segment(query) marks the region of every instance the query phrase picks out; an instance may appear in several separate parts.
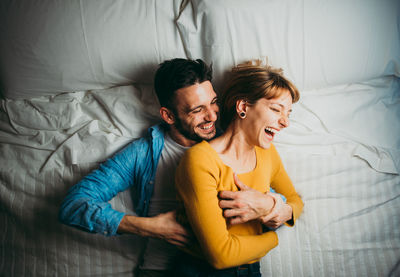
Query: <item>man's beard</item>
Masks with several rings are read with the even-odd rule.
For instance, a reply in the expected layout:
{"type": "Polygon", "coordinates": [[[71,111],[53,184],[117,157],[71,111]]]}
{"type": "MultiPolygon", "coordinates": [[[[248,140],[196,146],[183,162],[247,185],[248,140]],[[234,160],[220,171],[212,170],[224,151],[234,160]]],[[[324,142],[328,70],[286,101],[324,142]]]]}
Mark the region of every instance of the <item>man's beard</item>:
{"type": "Polygon", "coordinates": [[[189,128],[184,128],[188,125],[184,125],[184,124],[180,118],[176,115],[175,116],[175,121],[174,125],[177,130],[186,138],[193,141],[197,142],[201,142],[203,140],[209,140],[213,138],[214,136],[210,138],[206,137],[202,137],[195,133],[194,130],[193,130],[189,128]]]}

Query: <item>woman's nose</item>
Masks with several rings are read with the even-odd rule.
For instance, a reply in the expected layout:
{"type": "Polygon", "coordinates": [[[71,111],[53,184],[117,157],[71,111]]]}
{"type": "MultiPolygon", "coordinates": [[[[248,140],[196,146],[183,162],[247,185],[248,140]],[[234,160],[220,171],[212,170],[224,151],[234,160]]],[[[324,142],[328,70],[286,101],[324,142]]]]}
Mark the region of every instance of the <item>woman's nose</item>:
{"type": "Polygon", "coordinates": [[[280,119],[279,120],[279,124],[280,124],[282,128],[284,128],[288,127],[290,123],[289,120],[288,116],[282,115],[280,119]]]}

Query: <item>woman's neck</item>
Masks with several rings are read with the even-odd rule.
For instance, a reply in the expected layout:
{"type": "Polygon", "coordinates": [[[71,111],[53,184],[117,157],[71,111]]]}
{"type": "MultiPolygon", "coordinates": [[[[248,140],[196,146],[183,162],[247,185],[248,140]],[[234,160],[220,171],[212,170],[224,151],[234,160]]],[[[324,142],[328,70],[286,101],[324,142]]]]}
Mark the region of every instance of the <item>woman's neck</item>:
{"type": "Polygon", "coordinates": [[[217,152],[224,163],[230,167],[237,173],[242,173],[250,171],[254,169],[256,165],[256,159],[255,148],[253,144],[249,143],[243,131],[241,131],[237,126],[231,125],[227,129],[221,136],[210,141],[211,147],[217,152]]]}

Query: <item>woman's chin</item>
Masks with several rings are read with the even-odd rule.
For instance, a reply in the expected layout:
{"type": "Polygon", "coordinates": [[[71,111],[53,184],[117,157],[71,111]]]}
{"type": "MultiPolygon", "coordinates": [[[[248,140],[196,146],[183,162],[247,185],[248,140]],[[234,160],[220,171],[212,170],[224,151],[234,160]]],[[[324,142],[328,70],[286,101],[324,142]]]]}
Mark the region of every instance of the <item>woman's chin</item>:
{"type": "Polygon", "coordinates": [[[261,148],[266,149],[270,148],[271,144],[272,141],[268,141],[270,142],[261,142],[258,146],[261,148]]]}

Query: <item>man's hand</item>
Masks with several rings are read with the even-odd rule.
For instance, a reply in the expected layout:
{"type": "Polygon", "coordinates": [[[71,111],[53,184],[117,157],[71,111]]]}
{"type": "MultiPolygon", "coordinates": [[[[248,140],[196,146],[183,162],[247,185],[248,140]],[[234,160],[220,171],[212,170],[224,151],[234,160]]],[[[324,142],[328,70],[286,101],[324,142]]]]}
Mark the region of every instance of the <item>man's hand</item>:
{"type": "Polygon", "coordinates": [[[265,225],[271,228],[275,229],[277,228],[289,220],[292,219],[292,207],[289,205],[283,202],[283,201],[279,194],[269,192],[269,193],[266,194],[271,196],[275,199],[275,203],[276,203],[271,212],[267,215],[260,218],[261,222],[265,225]]]}
{"type": "Polygon", "coordinates": [[[219,200],[219,205],[224,211],[223,215],[227,219],[230,224],[238,224],[242,223],[262,217],[267,215],[271,212],[274,205],[274,198],[271,196],[263,193],[259,191],[253,189],[247,186],[240,181],[236,174],[234,174],[234,179],[235,183],[240,190],[235,192],[229,191],[221,191],[219,194],[220,202],[219,200]]]}
{"type": "Polygon", "coordinates": [[[171,211],[169,212],[160,214],[156,216],[152,217],[141,217],[126,215],[123,218],[118,228],[118,233],[128,233],[135,234],[147,237],[152,237],[162,239],[172,244],[183,247],[189,243],[191,235],[183,226],[176,221],[176,211],[171,211]]]}

